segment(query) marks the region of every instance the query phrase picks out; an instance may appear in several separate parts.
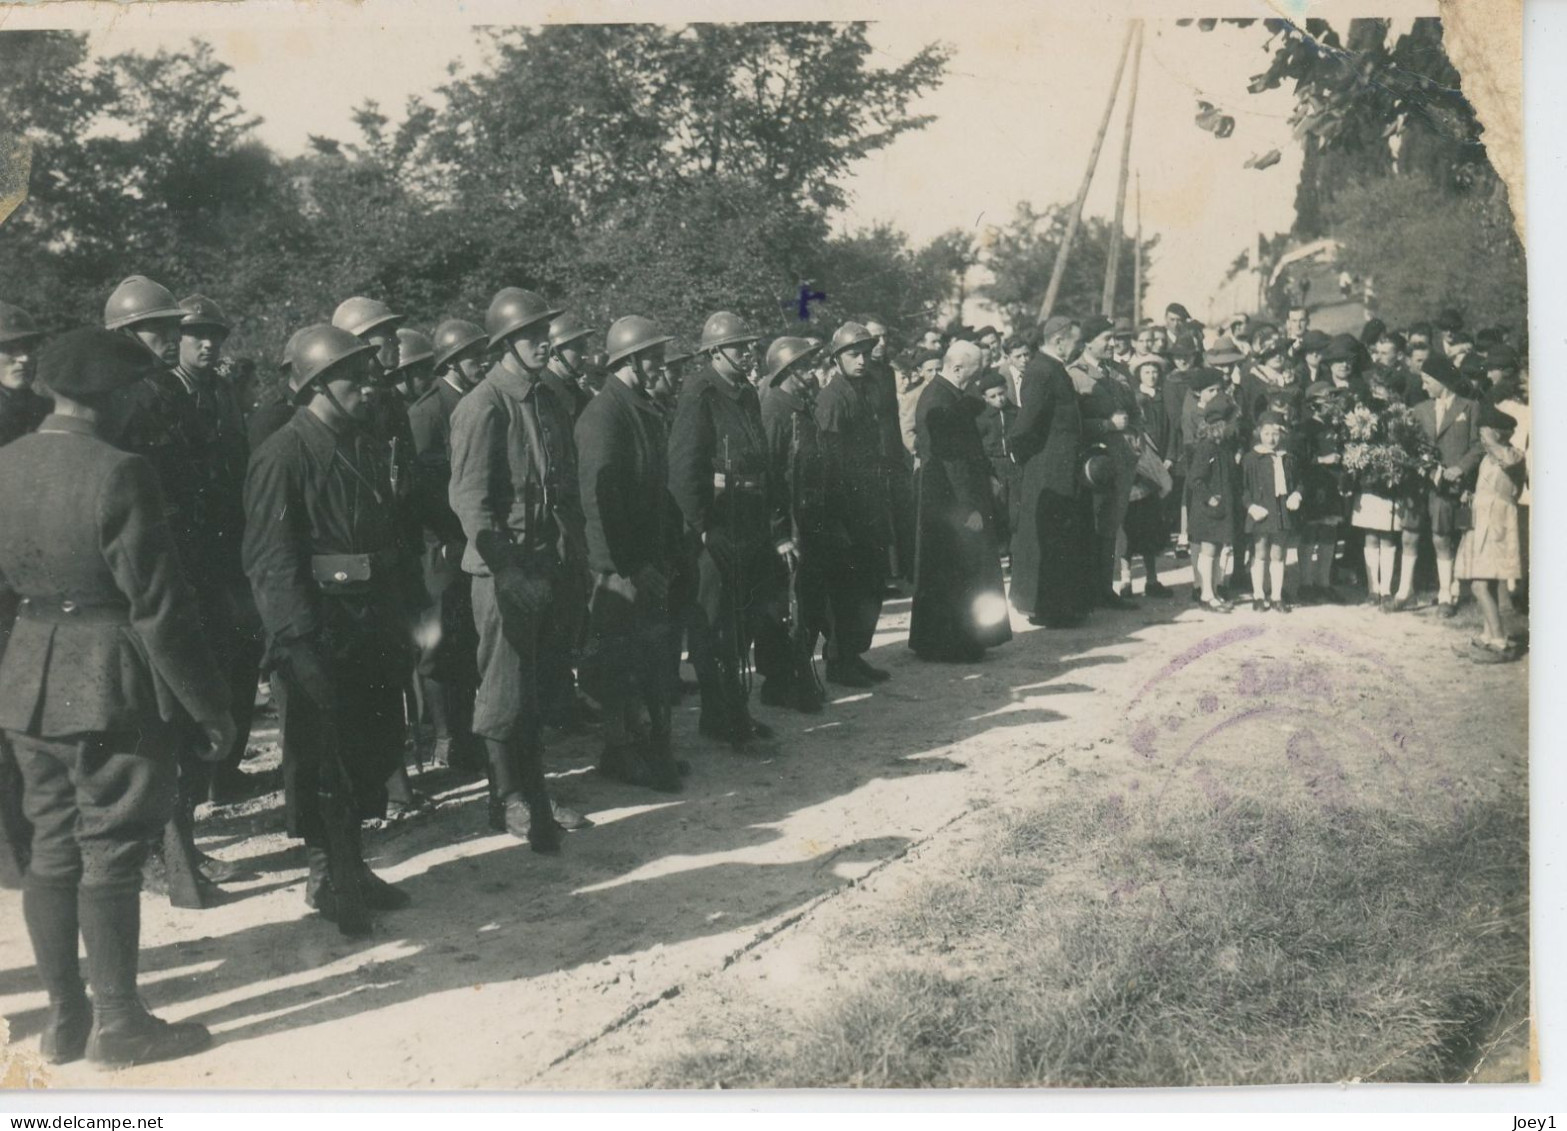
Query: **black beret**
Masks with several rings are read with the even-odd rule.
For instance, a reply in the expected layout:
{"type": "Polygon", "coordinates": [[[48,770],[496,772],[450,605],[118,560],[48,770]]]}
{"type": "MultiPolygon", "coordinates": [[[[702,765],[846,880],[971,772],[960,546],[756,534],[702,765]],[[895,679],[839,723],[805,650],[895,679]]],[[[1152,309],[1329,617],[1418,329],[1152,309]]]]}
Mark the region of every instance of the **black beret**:
{"type": "Polygon", "coordinates": [[[1303,353],[1324,353],[1332,340],[1323,332],[1312,328],[1304,334],[1301,340],[1301,348],[1303,353]]]}
{"type": "Polygon", "coordinates": [[[1323,361],[1329,364],[1340,361],[1359,363],[1363,361],[1364,346],[1352,335],[1346,333],[1337,335],[1331,339],[1327,347],[1323,352],[1323,361]]]}
{"type": "Polygon", "coordinates": [[[37,377],[50,392],[72,400],[90,401],[135,383],[154,371],[159,361],[148,348],[129,334],[92,327],[70,330],[51,340],[39,355],[37,377]]]}
{"type": "Polygon", "coordinates": [[[1082,326],[1082,338],[1085,342],[1092,341],[1113,327],[1112,321],[1108,318],[1101,315],[1094,315],[1084,319],[1082,326]]]}
{"type": "Polygon", "coordinates": [[[977,388],[982,393],[992,388],[1005,388],[1006,382],[1000,373],[993,369],[987,371],[978,379],[977,388]]]}
{"type": "Polygon", "coordinates": [[[1422,368],[1423,374],[1432,378],[1451,391],[1462,392],[1465,387],[1465,382],[1457,369],[1446,356],[1438,352],[1433,352],[1424,362],[1422,368]]]}
{"type": "Polygon", "coordinates": [[[1205,367],[1192,370],[1186,376],[1188,389],[1196,394],[1204,390],[1219,384],[1223,381],[1223,375],[1217,370],[1205,367]]]}
{"type": "Polygon", "coordinates": [[[1500,431],[1509,431],[1515,428],[1517,423],[1516,419],[1509,414],[1502,411],[1492,404],[1486,403],[1481,406],[1478,423],[1480,427],[1491,428],[1500,431]]]}
{"type": "Polygon", "coordinates": [[[1498,344],[1492,346],[1487,352],[1485,358],[1487,369],[1514,372],[1520,368],[1520,359],[1516,350],[1504,344],[1498,344]]]}

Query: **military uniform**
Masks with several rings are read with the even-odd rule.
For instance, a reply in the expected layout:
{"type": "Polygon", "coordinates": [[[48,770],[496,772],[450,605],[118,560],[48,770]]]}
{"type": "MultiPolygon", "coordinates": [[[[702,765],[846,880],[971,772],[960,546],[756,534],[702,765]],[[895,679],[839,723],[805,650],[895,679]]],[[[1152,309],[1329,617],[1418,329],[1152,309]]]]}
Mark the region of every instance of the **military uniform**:
{"type": "Polygon", "coordinates": [[[754,640],[760,645],[758,660],[765,672],[779,655],[781,636],[779,601],[784,592],[782,568],[775,550],[766,437],[756,391],[744,378],[728,379],[710,366],[692,374],[681,391],[669,450],[669,487],[693,543],[697,545],[696,611],[690,646],[702,693],[702,727],[705,734],[742,740],[757,730],[746,709],[750,649],[754,640]]]}
{"type": "Polygon", "coordinates": [[[658,595],[646,588],[651,572],[667,582],[673,545],[679,536],[679,517],[668,494],[667,436],[663,419],[649,395],[611,376],[575,424],[580,494],[586,523],[585,537],[593,584],[589,613],[589,643],[582,662],[583,685],[611,713],[624,710],[639,697],[651,722],[645,768],[623,748],[606,744],[605,758],[621,764],[600,767],[614,775],[670,791],[680,788],[670,749],[670,690],[666,640],[670,631],[666,594],[658,595]]]}
{"type": "Polygon", "coordinates": [[[792,580],[790,628],[791,655],[797,660],[796,680],[815,681],[810,666],[818,638],[828,636],[831,629],[830,586],[839,571],[850,542],[844,519],[843,499],[814,416],[814,395],[805,389],[794,390],[781,386],[772,388],[762,405],[761,415],[766,435],[774,496],[773,513],[775,541],[794,540],[800,559],[792,580]]]}
{"type": "Polygon", "coordinates": [[[875,389],[869,376],[853,380],[836,371],[816,397],[815,418],[844,495],[845,525],[850,537],[830,594],[834,623],[828,649],[829,662],[853,660],[869,650],[879,618],[886,582],[887,552],[891,534],[891,504],[888,469],[884,457],[884,440],[875,389]]]}
{"type": "Polygon", "coordinates": [[[492,772],[500,776],[498,747],[518,763],[519,788],[537,823],[549,814],[542,759],[541,655],[579,619],[558,600],[569,555],[562,549],[568,537],[581,537],[582,517],[571,453],[571,419],[537,379],[509,354],[460,400],[452,416],[450,502],[468,540],[461,566],[472,578],[472,599],[479,642],[477,658],[480,680],[472,727],[491,747],[492,772]]]}
{"type": "Polygon", "coordinates": [[[50,411],[51,403],[49,399],[38,394],[30,388],[13,389],[0,387],[0,447],[35,430],[50,411]]]}
{"type": "MultiPolygon", "coordinates": [[[[51,1009],[41,1044],[45,1058],[61,1064],[86,1054],[98,1063],[132,1063],[195,1051],[209,1040],[201,1026],[168,1026],[145,1013],[136,990],[142,864],[175,806],[176,753],[200,724],[210,725],[229,711],[228,694],[206,646],[194,596],[181,572],[156,473],[144,459],[115,449],[80,417],[50,415],[36,432],[0,450],[0,599],[16,600],[19,612],[0,664],[0,723],[16,748],[33,835],[23,902],[24,916],[51,1009]],[[89,1008],[78,965],[78,932],[85,941],[94,1000],[89,1008]]],[[[57,339],[63,373],[48,374],[53,358],[46,349],[39,366],[64,396],[107,394],[118,374],[146,364],[129,343],[105,331],[86,330],[57,339]]]]}
{"type": "Polygon", "coordinates": [[[402,691],[412,657],[408,612],[424,603],[416,567],[401,539],[391,482],[378,441],[358,425],[336,431],[308,410],[300,410],[253,454],[245,484],[246,528],[244,560],[267,636],[267,659],[280,709],[287,832],[328,853],[343,849],[357,853],[360,819],[385,815],[385,781],[400,760],[404,741],[402,691]]]}
{"type": "Polygon", "coordinates": [[[421,647],[418,672],[424,686],[424,703],[435,729],[438,763],[455,755],[458,765],[482,766],[482,751],[475,749],[471,718],[479,678],[475,660],[478,640],[473,618],[470,579],[460,566],[466,545],[461,523],[449,503],[448,492],[451,475],[450,443],[451,417],[464,392],[443,375],[408,410],[415,456],[414,491],[419,498],[423,529],[422,567],[426,593],[432,603],[426,615],[439,627],[439,638],[431,645],[421,647]]]}

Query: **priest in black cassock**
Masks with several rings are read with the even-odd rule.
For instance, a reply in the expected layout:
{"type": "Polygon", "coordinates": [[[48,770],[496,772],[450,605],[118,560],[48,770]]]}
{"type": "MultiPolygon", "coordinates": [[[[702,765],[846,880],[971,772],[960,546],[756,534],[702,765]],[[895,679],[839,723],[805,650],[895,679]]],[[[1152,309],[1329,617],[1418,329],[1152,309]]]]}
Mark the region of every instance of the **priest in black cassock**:
{"type": "Polygon", "coordinates": [[[973,343],[957,341],[947,350],[942,373],[921,392],[916,409],[916,436],[918,511],[915,585],[909,645],[922,660],[946,662],[976,662],[987,648],[1009,641],[1012,634],[998,553],[989,466],[976,421],[984,401],[967,392],[980,376],[984,355],[973,343]]]}

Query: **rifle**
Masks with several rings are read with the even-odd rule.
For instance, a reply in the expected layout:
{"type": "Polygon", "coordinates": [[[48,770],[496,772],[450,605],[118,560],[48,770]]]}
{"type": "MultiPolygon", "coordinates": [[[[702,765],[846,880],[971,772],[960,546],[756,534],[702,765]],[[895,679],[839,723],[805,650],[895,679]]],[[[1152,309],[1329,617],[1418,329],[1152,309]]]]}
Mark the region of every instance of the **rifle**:
{"type": "Polygon", "coordinates": [[[826,690],[814,661],[815,646],[814,635],[804,623],[799,595],[800,571],[803,544],[799,518],[801,502],[799,455],[800,451],[800,432],[799,417],[796,413],[792,419],[792,428],[788,468],[790,538],[796,549],[795,560],[789,565],[788,600],[788,613],[796,656],[796,663],[810,674],[812,684],[825,695],[826,690]]]}
{"type": "Polygon", "coordinates": [[[748,650],[744,640],[744,609],[742,598],[745,593],[742,541],[740,530],[740,504],[728,436],[723,441],[723,470],[726,507],[729,521],[728,526],[732,542],[729,584],[729,614],[731,621],[731,640],[736,673],[743,692],[748,698],[752,684],[748,650]]]}

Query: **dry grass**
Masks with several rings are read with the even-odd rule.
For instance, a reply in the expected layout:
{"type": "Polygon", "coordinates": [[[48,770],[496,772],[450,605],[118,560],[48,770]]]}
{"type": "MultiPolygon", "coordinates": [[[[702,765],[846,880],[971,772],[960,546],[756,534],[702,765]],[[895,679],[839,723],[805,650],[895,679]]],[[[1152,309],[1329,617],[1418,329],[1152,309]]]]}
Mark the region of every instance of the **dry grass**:
{"type": "Polygon", "coordinates": [[[1527,985],[1527,831],[1522,804],[1474,806],[1438,817],[1377,809],[1282,808],[1256,802],[1182,811],[1158,820],[1113,804],[1063,803],[999,829],[985,860],[959,879],[924,888],[893,921],[843,937],[839,949],[869,958],[851,968],[869,971],[819,1015],[790,1019],[771,1014],[662,1065],[653,1083],[667,1087],[819,1087],[1104,1086],[1463,1080],[1498,1012],[1527,985]]]}

